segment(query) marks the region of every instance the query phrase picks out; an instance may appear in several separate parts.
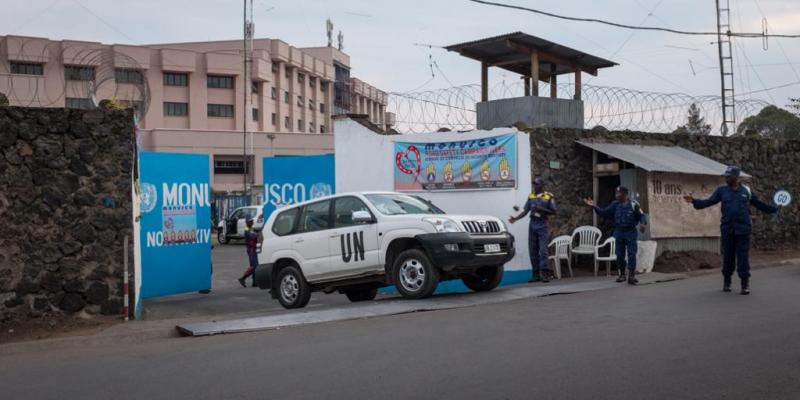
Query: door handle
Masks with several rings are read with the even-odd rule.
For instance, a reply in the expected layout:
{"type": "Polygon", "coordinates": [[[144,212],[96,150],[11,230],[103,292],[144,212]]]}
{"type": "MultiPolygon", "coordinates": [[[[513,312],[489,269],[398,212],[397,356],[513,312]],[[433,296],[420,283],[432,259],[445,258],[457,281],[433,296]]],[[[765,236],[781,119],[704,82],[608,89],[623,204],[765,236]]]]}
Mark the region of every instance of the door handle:
{"type": "Polygon", "coordinates": [[[298,237],[295,241],[295,243],[300,243],[304,242],[304,238],[300,237],[299,239],[298,237]]]}
{"type": "Polygon", "coordinates": [[[342,234],[338,233],[332,233],[328,236],[331,238],[336,238],[340,236],[342,234]]]}

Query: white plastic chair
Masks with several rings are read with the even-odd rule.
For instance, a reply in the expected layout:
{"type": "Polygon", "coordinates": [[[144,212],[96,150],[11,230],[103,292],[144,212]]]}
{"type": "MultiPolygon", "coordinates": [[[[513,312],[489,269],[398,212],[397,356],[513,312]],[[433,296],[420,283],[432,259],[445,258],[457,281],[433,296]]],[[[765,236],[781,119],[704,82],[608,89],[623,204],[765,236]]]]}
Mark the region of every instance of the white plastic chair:
{"type": "Polygon", "coordinates": [[[599,264],[601,262],[606,262],[607,277],[610,275],[611,263],[616,261],[616,243],[615,238],[611,237],[606,239],[603,243],[595,248],[594,263],[594,268],[595,276],[598,276],[599,264]],[[609,256],[600,256],[600,250],[606,247],[610,248],[609,249],[609,256]]]}
{"type": "Polygon", "coordinates": [[[571,237],[568,235],[556,236],[547,247],[554,247],[554,251],[552,256],[549,256],[549,260],[553,260],[556,279],[561,279],[561,260],[566,260],[570,277],[574,277],[571,265],[570,249],[571,241],[571,237]]]}
{"type": "Polygon", "coordinates": [[[583,255],[589,255],[593,257],[595,256],[596,247],[599,245],[602,233],[597,227],[591,226],[582,226],[575,229],[572,234],[570,244],[570,252],[572,256],[583,255]],[[577,237],[577,245],[575,245],[576,239],[577,237]]]}

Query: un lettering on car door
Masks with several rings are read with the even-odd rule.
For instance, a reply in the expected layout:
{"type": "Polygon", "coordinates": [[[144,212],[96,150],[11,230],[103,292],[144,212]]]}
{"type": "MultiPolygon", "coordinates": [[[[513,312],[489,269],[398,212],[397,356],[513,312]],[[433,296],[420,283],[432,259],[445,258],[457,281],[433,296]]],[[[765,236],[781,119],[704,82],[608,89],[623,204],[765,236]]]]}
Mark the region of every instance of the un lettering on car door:
{"type": "Polygon", "coordinates": [[[341,254],[342,261],[345,263],[365,261],[365,252],[364,231],[355,231],[341,234],[340,236],[341,254]]]}

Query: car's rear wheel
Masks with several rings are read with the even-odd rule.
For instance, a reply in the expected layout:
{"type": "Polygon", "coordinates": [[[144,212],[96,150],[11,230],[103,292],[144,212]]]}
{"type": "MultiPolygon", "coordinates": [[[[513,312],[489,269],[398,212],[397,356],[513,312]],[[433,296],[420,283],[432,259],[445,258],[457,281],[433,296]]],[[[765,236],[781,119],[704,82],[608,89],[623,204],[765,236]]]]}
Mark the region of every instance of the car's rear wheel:
{"type": "Polygon", "coordinates": [[[485,267],[481,267],[476,270],[474,275],[471,275],[462,277],[463,283],[471,290],[477,292],[482,292],[489,291],[497,287],[501,281],[504,273],[504,269],[503,266],[489,266],[485,267]]]}
{"type": "Polygon", "coordinates": [[[277,287],[278,293],[277,297],[280,303],[284,308],[291,309],[305,307],[309,302],[311,294],[311,289],[299,269],[295,266],[288,266],[279,271],[277,279],[277,287]]]}
{"type": "Polygon", "coordinates": [[[392,271],[392,279],[395,284],[398,291],[403,297],[410,299],[419,299],[428,297],[432,295],[438,286],[440,275],[439,271],[432,263],[424,252],[418,249],[409,249],[400,253],[396,259],[392,271]]]}
{"type": "Polygon", "coordinates": [[[372,287],[374,288],[359,288],[349,289],[345,291],[345,294],[351,302],[358,302],[369,301],[374,300],[377,295],[378,288],[372,287]]]}
{"type": "Polygon", "coordinates": [[[229,238],[228,238],[226,233],[224,229],[219,229],[218,232],[218,236],[217,238],[219,243],[225,245],[223,244],[227,244],[229,242],[229,238]]]}

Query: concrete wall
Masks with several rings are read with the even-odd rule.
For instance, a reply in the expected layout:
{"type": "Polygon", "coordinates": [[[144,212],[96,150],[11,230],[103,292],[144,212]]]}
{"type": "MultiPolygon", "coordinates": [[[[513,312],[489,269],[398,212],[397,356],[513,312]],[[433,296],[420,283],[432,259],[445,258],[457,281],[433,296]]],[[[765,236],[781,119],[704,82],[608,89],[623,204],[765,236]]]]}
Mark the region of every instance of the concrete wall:
{"type": "MultiPolygon", "coordinates": [[[[493,132],[477,131],[466,133],[453,132],[404,135],[379,135],[369,130],[362,125],[349,119],[335,120],[336,128],[335,142],[336,154],[336,192],[341,193],[357,191],[394,191],[394,145],[395,141],[406,142],[440,142],[464,140],[514,132],[513,128],[499,129],[493,132]]],[[[511,208],[515,205],[523,206],[531,190],[530,161],[530,148],[525,134],[521,132],[518,136],[518,163],[517,168],[518,188],[509,190],[482,190],[472,191],[426,192],[419,193],[451,214],[473,214],[494,216],[506,221],[510,215],[517,213],[511,208]]],[[[528,256],[527,235],[528,226],[525,220],[509,227],[511,232],[518,240],[516,244],[517,256],[505,266],[507,270],[530,269],[531,264],[528,256]]]]}
{"type": "Polygon", "coordinates": [[[575,100],[529,96],[509,98],[480,102],[476,105],[477,129],[492,129],[498,127],[508,127],[520,122],[531,128],[540,127],[569,128],[583,129],[584,118],[583,101],[575,100]]]}
{"type": "MultiPolygon", "coordinates": [[[[550,191],[554,193],[558,202],[559,212],[552,225],[556,234],[567,234],[576,226],[592,223],[591,212],[580,200],[592,194],[592,150],[576,144],[576,140],[588,138],[617,143],[678,145],[724,164],[735,164],[754,177],[747,183],[764,201],[771,203],[774,192],[779,189],[788,190],[797,199],[800,195],[800,176],[795,170],[800,163],[800,141],[773,140],[760,138],[697,136],[632,132],[610,132],[603,130],[537,129],[529,131],[533,163],[533,176],[540,175],[546,179],[550,191]]],[[[753,209],[754,222],[753,243],[756,248],[765,249],[796,248],[800,243],[800,203],[796,201],[781,212],[780,220],[776,220],[753,209]]],[[[673,243],[678,247],[682,243],[673,243]]]]}
{"type": "Polygon", "coordinates": [[[51,313],[62,313],[119,314],[122,304],[123,258],[123,239],[131,236],[131,177],[133,154],[133,118],[130,112],[93,110],[89,111],[32,108],[0,107],[0,221],[4,222],[0,234],[0,322],[36,317],[51,313]]]}

